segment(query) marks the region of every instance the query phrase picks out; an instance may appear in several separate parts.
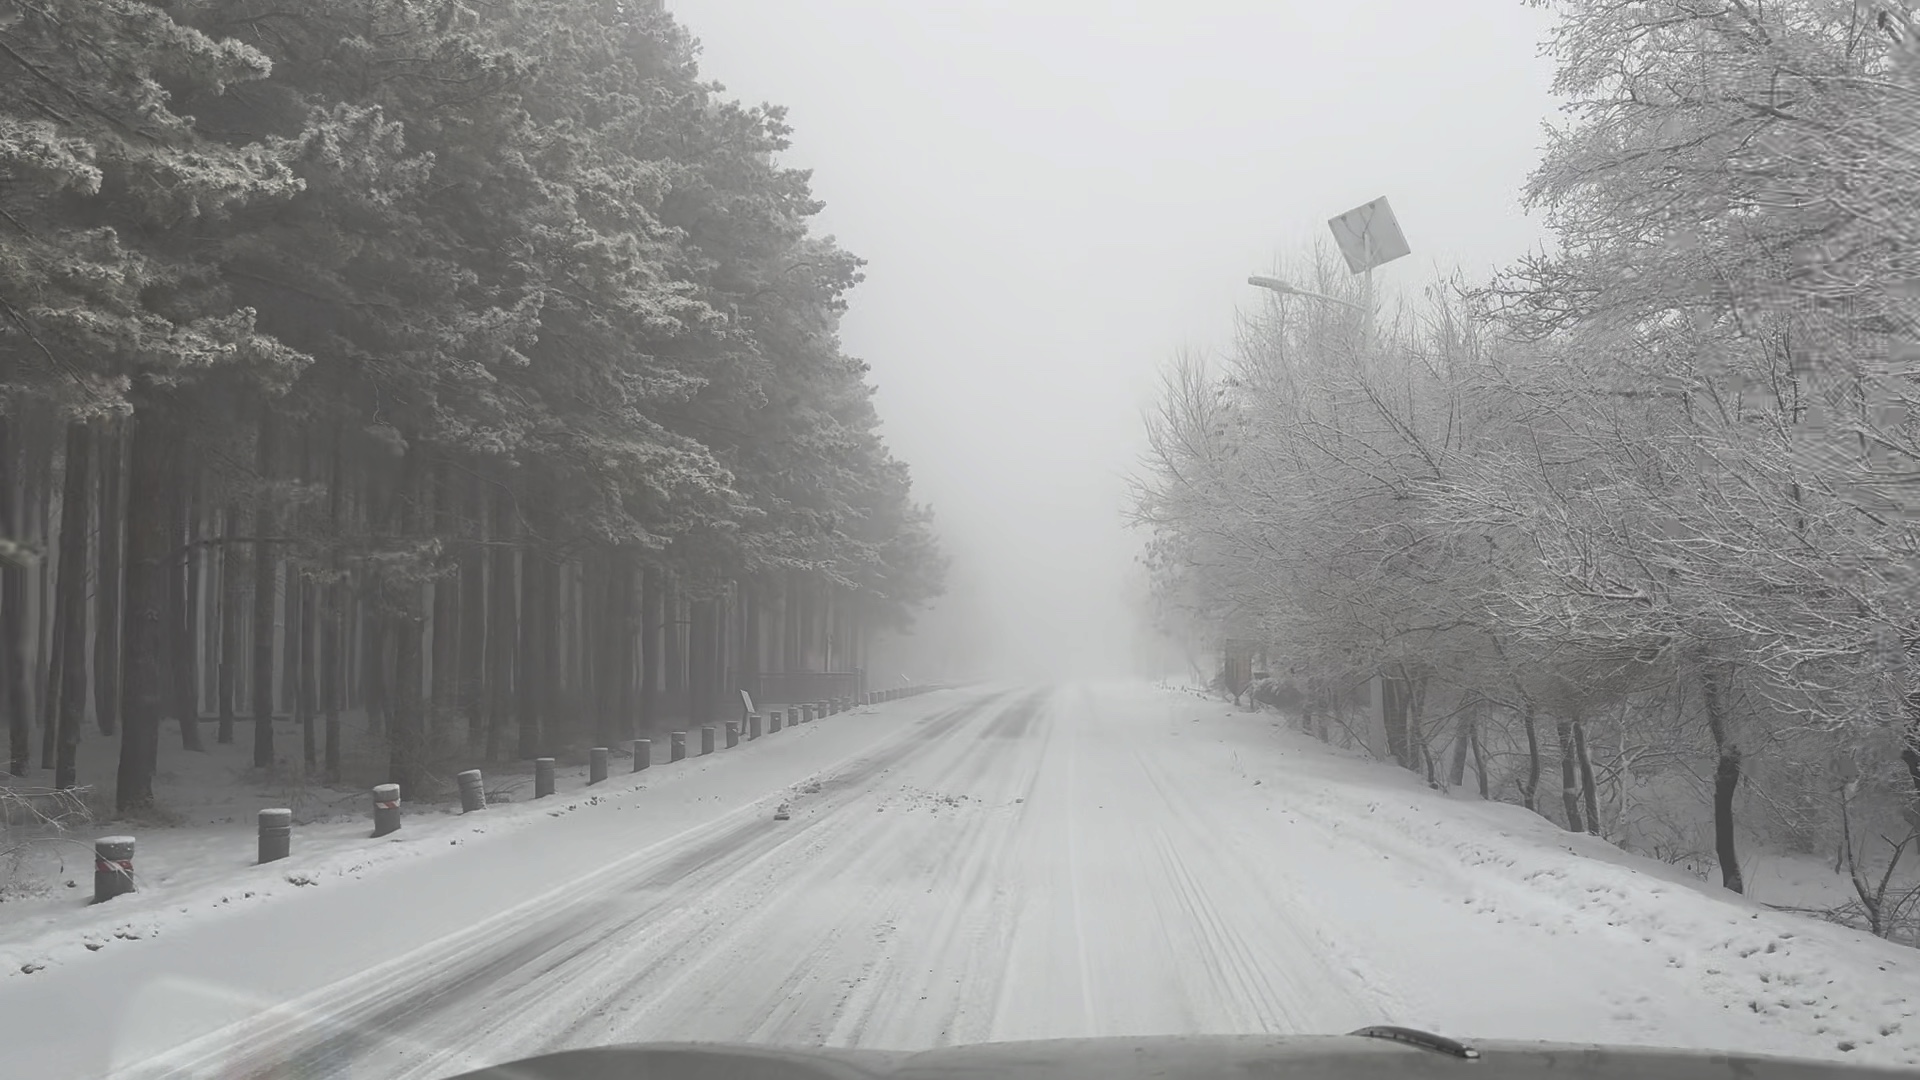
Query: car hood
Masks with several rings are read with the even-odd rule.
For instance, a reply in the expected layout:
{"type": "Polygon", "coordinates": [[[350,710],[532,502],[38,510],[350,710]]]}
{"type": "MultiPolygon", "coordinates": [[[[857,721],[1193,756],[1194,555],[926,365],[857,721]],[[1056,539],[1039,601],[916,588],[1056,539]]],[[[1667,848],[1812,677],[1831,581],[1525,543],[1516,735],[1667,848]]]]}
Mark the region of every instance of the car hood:
{"type": "Polygon", "coordinates": [[[560,1052],[463,1074],[458,1080],[942,1080],[1025,1078],[1057,1080],[1512,1080],[1535,1077],[1572,1080],[1880,1080],[1914,1072],[1818,1061],[1719,1052],[1540,1042],[1476,1041],[1468,1048],[1458,1043],[1341,1034],[1337,1036],[1196,1036],[1116,1037],[977,1044],[909,1052],[703,1043],[648,1043],[560,1052]]]}

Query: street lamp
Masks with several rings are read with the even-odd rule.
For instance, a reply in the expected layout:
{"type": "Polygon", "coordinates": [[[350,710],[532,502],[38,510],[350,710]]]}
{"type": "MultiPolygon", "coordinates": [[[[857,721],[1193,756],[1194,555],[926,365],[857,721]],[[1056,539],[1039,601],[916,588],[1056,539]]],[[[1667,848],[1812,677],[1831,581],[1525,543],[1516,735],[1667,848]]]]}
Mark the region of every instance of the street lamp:
{"type": "Polygon", "coordinates": [[[1365,311],[1362,305],[1321,293],[1300,289],[1282,280],[1270,276],[1254,275],[1247,278],[1248,284],[1267,289],[1276,293],[1308,297],[1358,310],[1365,311]]]}
{"type": "Polygon", "coordinates": [[[1409,254],[1410,248],[1384,195],[1332,219],[1328,223],[1340,251],[1354,274],[1365,275],[1364,296],[1366,303],[1358,304],[1323,294],[1297,288],[1277,278],[1256,275],[1248,278],[1248,283],[1277,293],[1304,296],[1370,313],[1372,300],[1371,275],[1373,268],[1409,254]]]}

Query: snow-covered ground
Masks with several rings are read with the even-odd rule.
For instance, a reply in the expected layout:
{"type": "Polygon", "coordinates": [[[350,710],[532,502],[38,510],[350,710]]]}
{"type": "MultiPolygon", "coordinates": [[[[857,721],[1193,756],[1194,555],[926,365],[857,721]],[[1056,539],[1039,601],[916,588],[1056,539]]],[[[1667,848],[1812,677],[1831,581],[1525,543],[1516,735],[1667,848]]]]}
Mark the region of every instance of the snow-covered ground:
{"type": "Polygon", "coordinates": [[[903,1048],[988,1040],[1111,1034],[1340,1031],[1388,1019],[1458,1035],[1716,1047],[1892,1064],[1920,1064],[1920,954],[1844,929],[1763,908],[1672,869],[1563,832],[1520,809],[1430,790],[1406,773],[1317,745],[1273,720],[1179,693],[1134,686],[948,691],[838,718],[635,780],[621,773],[595,796],[408,824],[418,855],[346,872],[349,848],[259,869],[251,902],[208,906],[200,892],[144,897],[112,916],[161,931],[94,950],[59,938],[122,900],[32,935],[46,968],[0,980],[0,1031],[12,1070],[44,1080],[95,1075],[173,1046],[174,1076],[250,1075],[269,1064],[297,1076],[433,1077],[552,1048],[655,1039],[710,1039],[903,1048]],[[311,868],[316,886],[287,883],[311,868]]]}

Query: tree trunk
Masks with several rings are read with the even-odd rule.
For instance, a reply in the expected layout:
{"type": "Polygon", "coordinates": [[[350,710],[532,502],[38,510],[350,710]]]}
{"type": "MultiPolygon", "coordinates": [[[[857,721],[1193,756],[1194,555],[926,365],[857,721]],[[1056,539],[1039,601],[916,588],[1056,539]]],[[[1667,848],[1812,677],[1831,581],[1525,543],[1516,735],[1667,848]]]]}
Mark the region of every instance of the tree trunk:
{"type": "Polygon", "coordinates": [[[544,666],[550,634],[547,618],[546,584],[548,576],[546,563],[529,548],[523,548],[521,555],[518,633],[518,668],[515,681],[518,730],[518,755],[523,760],[539,756],[542,739],[539,719],[546,687],[544,666]]]}
{"type": "Polygon", "coordinates": [[[218,723],[216,739],[221,745],[234,742],[236,686],[240,661],[240,614],[245,598],[239,540],[240,511],[238,502],[229,502],[223,512],[219,567],[220,578],[219,659],[217,698],[218,723]]]}
{"type": "Polygon", "coordinates": [[[1449,786],[1455,788],[1463,786],[1468,748],[1473,736],[1475,724],[1475,714],[1472,706],[1463,711],[1458,724],[1449,771],[1449,786]]]}
{"type": "Polygon", "coordinates": [[[457,547],[456,564],[458,568],[460,594],[458,600],[459,642],[455,692],[458,710],[465,723],[467,744],[471,748],[481,748],[485,739],[485,715],[481,705],[490,636],[494,631],[487,605],[487,580],[483,563],[486,501],[482,488],[470,487],[468,504],[470,515],[462,530],[463,536],[457,547]]]}
{"type": "MultiPolygon", "coordinates": [[[[394,640],[393,710],[390,721],[390,781],[400,786],[403,799],[420,798],[428,761],[428,726],[422,694],[425,620],[420,585],[410,578],[385,594],[392,613],[388,618],[394,640]]],[[[421,489],[418,450],[410,447],[402,470],[404,479],[399,501],[401,506],[400,539],[404,542],[417,535],[423,525],[418,510],[421,489]]]]}
{"type": "Polygon", "coordinates": [[[87,423],[71,422],[67,425],[66,452],[60,531],[59,611],[56,621],[62,636],[59,646],[62,664],[59,692],[58,743],[55,767],[55,788],[70,789],[77,785],[77,749],[85,717],[87,690],[87,538],[90,527],[91,439],[87,423]]]}
{"type": "Polygon", "coordinates": [[[1522,703],[1523,725],[1527,740],[1529,761],[1528,775],[1522,788],[1523,803],[1528,810],[1538,812],[1537,799],[1542,768],[1542,757],[1537,728],[1535,703],[1530,696],[1523,696],[1522,703]]]}
{"type": "Polygon", "coordinates": [[[1489,781],[1482,742],[1479,736],[1480,728],[1477,724],[1469,731],[1479,794],[1482,799],[1491,799],[1489,781]]]}
{"type": "Polygon", "coordinates": [[[103,736],[117,733],[120,708],[120,621],[122,574],[122,551],[123,445],[117,421],[107,421],[99,431],[100,510],[95,581],[97,614],[97,625],[92,636],[95,685],[95,708],[98,727],[103,736]]]}
{"type": "Polygon", "coordinates": [[[457,520],[453,505],[454,489],[447,467],[443,464],[435,470],[434,530],[443,551],[432,586],[430,700],[428,742],[450,731],[458,712],[456,699],[458,642],[461,635],[462,618],[457,602],[461,587],[460,565],[453,553],[460,545],[456,537],[457,520]]]}
{"type": "Polygon", "coordinates": [[[635,738],[635,609],[634,598],[635,574],[631,551],[620,549],[614,553],[614,603],[611,628],[616,638],[614,673],[617,684],[613,705],[617,718],[616,732],[619,738],[635,738]]]}
{"type": "Polygon", "coordinates": [[[356,624],[361,642],[359,693],[368,718],[368,731],[378,738],[391,737],[392,708],[390,672],[392,655],[391,622],[378,608],[385,587],[377,570],[368,576],[368,594],[356,608],[356,624]]]}
{"type": "Polygon", "coordinates": [[[663,575],[666,592],[664,598],[665,623],[663,631],[663,690],[666,696],[665,705],[666,711],[673,716],[689,715],[689,702],[686,694],[687,672],[685,621],[683,614],[684,599],[678,581],[671,571],[663,575]]]}
{"type": "Polygon", "coordinates": [[[1581,812],[1575,749],[1573,743],[1573,725],[1569,719],[1557,719],[1554,725],[1560,753],[1563,810],[1566,816],[1566,829],[1576,832],[1584,831],[1581,812]]]}
{"type": "MultiPolygon", "coordinates": [[[[27,615],[28,572],[23,559],[0,559],[0,710],[4,710],[9,742],[8,772],[15,777],[24,775],[31,766],[31,715],[27,687],[29,672],[27,649],[28,620],[27,615]]],[[[16,464],[25,456],[19,452],[17,427],[0,411],[0,539],[23,541],[25,532],[16,509],[16,464]]]]}
{"type": "Polygon", "coordinates": [[[174,532],[178,546],[178,558],[169,568],[168,587],[169,605],[168,620],[174,631],[170,636],[171,710],[179,725],[184,749],[202,751],[198,728],[199,705],[197,687],[197,626],[195,594],[199,579],[195,499],[190,495],[197,464],[188,451],[183,449],[178,460],[174,532]]]}
{"type": "Polygon", "coordinates": [[[593,709],[595,745],[609,746],[618,739],[617,689],[615,673],[619,636],[614,624],[618,601],[615,589],[614,551],[608,550],[583,559],[584,601],[587,630],[583,642],[589,661],[589,680],[585,696],[593,709]]]}
{"type": "Polygon", "coordinates": [[[1596,784],[1585,736],[1583,717],[1576,714],[1572,720],[1574,742],[1585,806],[1587,831],[1594,835],[1600,835],[1602,831],[1597,803],[1596,784]]]}
{"type": "Polygon", "coordinates": [[[290,565],[288,592],[289,621],[288,648],[294,659],[292,671],[295,718],[301,730],[303,767],[305,775],[311,776],[319,764],[315,725],[316,704],[312,656],[314,641],[314,587],[290,565]]]}
{"type": "Polygon", "coordinates": [[[738,621],[738,668],[736,681],[741,689],[756,684],[761,666],[758,629],[761,603],[757,588],[749,582],[741,582],[736,585],[738,621]]]}
{"type": "Polygon", "coordinates": [[[413,611],[403,611],[392,618],[394,637],[394,682],[390,771],[390,782],[400,785],[403,797],[410,799],[420,797],[427,764],[427,734],[421,683],[425,618],[413,611]]]}
{"type": "Polygon", "coordinates": [[[341,562],[345,523],[343,518],[345,481],[342,468],[343,434],[340,424],[332,428],[327,466],[330,545],[329,559],[330,579],[320,589],[322,606],[319,627],[319,706],[324,714],[323,773],[328,783],[338,783],[341,771],[340,716],[344,698],[341,658],[344,636],[341,606],[345,588],[341,562]]]}
{"type": "Polygon", "coordinates": [[[660,696],[663,675],[662,666],[663,624],[665,620],[661,574],[656,568],[647,565],[641,576],[640,648],[641,664],[639,695],[639,720],[641,729],[650,732],[657,726],[660,715],[660,696]]]}
{"type": "Polygon", "coordinates": [[[666,605],[660,601],[660,570],[648,565],[639,571],[639,729],[649,733],[660,725],[660,625],[666,621],[666,605]]]}
{"type": "Polygon", "coordinates": [[[340,662],[341,642],[344,631],[340,609],[340,596],[344,586],[335,580],[322,587],[323,607],[319,646],[319,661],[320,707],[324,715],[323,748],[323,773],[328,783],[338,783],[341,771],[341,740],[342,675],[340,662]]]}
{"type": "Polygon", "coordinates": [[[60,670],[58,612],[55,579],[58,567],[53,518],[55,447],[62,429],[50,423],[39,457],[45,468],[30,466],[29,476],[41,478],[31,487],[36,536],[41,554],[35,573],[36,616],[34,629],[35,663],[37,690],[35,704],[40,716],[41,738],[41,769],[53,769],[57,749],[54,736],[60,670]]]}
{"type": "Polygon", "coordinates": [[[1742,752],[1732,732],[1726,699],[1725,669],[1717,662],[1703,656],[1700,669],[1704,705],[1716,755],[1713,801],[1716,854],[1721,869],[1724,887],[1739,894],[1745,892],[1735,841],[1735,817],[1734,798],[1741,775],[1742,752]]]}
{"type": "Polygon", "coordinates": [[[53,576],[59,572],[59,559],[45,557],[42,564],[41,585],[42,607],[51,614],[50,630],[45,617],[41,621],[41,651],[44,656],[44,677],[39,701],[41,716],[41,743],[40,766],[43,770],[54,769],[57,753],[56,731],[61,693],[64,683],[65,640],[64,627],[65,609],[58,601],[58,588],[53,576]]]}
{"type": "Polygon", "coordinates": [[[515,709],[515,684],[518,613],[516,598],[519,593],[516,546],[507,541],[516,533],[512,503],[508,491],[500,490],[493,494],[488,599],[486,614],[487,636],[486,694],[488,718],[486,756],[489,761],[503,760],[507,727],[515,709]]]}
{"type": "Polygon", "coordinates": [[[260,489],[256,497],[254,527],[259,534],[252,545],[253,559],[252,652],[252,708],[254,723],[253,766],[263,768],[271,766],[275,759],[273,720],[274,694],[274,623],[276,607],[276,566],[269,538],[277,531],[277,517],[269,485],[275,475],[273,436],[275,419],[263,408],[257,435],[257,464],[260,489]]]}
{"type": "Polygon", "coordinates": [[[691,722],[697,725],[714,722],[716,705],[714,690],[715,681],[714,668],[718,661],[715,648],[717,633],[717,602],[711,598],[690,602],[689,623],[689,681],[691,722]]]}
{"type": "Polygon", "coordinates": [[[1379,676],[1382,696],[1381,705],[1383,723],[1389,756],[1404,768],[1417,769],[1418,765],[1412,756],[1406,719],[1411,699],[1403,679],[1383,674],[1379,676]]]}
{"type": "Polygon", "coordinates": [[[166,576],[174,551],[172,502],[174,438],[165,421],[163,406],[152,402],[134,412],[127,481],[125,618],[122,654],[125,658],[120,752],[116,788],[116,807],[123,813],[152,806],[153,763],[157,753],[159,721],[167,706],[166,638],[169,628],[164,618],[167,605],[166,576]]]}

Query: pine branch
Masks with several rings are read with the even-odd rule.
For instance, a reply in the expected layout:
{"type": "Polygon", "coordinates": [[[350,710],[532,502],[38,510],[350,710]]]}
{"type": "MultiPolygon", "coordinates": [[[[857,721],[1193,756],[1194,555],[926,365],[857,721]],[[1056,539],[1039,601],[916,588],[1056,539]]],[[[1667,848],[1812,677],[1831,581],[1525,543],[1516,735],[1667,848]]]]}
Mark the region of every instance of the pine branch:
{"type": "Polygon", "coordinates": [[[82,108],[124,132],[157,143],[162,142],[158,137],[129,125],[88,101],[79,94],[42,70],[9,46],[4,40],[0,40],[0,55],[5,55],[34,77],[64,94],[82,108]]]}

